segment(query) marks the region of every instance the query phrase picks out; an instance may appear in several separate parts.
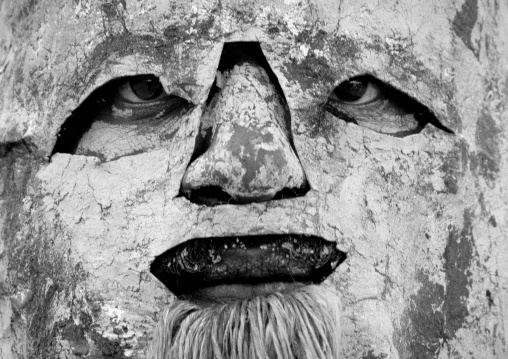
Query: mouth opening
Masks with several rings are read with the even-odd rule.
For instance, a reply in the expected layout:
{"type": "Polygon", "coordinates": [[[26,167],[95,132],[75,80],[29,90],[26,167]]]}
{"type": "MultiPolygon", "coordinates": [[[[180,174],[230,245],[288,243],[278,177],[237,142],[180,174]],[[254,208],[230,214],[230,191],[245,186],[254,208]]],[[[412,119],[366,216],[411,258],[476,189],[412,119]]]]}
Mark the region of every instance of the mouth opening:
{"type": "Polygon", "coordinates": [[[336,248],[336,244],[320,237],[295,234],[283,235],[239,236],[212,238],[196,238],[181,244],[156,257],[149,270],[176,296],[189,296],[205,288],[215,287],[227,285],[266,285],[272,283],[296,283],[313,284],[320,283],[334,271],[346,258],[346,254],[336,248]]]}

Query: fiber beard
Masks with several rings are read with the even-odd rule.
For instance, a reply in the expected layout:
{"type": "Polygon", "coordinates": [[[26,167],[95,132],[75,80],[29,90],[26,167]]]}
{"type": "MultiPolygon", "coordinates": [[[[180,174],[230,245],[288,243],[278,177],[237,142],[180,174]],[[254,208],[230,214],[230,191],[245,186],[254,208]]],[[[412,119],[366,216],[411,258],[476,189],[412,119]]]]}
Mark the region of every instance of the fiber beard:
{"type": "Polygon", "coordinates": [[[203,307],[185,300],[177,300],[166,309],[161,317],[148,358],[155,359],[337,359],[339,355],[340,324],[339,319],[341,306],[337,293],[319,286],[303,286],[297,290],[287,293],[277,293],[221,304],[215,304],[203,307]]]}

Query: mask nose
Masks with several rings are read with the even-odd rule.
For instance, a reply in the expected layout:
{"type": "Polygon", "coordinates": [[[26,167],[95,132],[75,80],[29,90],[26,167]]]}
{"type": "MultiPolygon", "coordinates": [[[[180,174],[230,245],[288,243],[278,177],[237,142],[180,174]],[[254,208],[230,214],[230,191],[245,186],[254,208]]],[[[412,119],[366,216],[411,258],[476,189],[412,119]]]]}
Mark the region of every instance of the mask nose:
{"type": "Polygon", "coordinates": [[[194,158],[187,170],[182,181],[182,191],[192,201],[207,204],[263,202],[270,200],[277,196],[284,197],[301,194],[309,189],[304,171],[291,143],[290,130],[290,118],[284,99],[272,82],[264,68],[256,63],[244,62],[223,73],[218,73],[216,81],[219,91],[215,94],[203,116],[194,158]]]}

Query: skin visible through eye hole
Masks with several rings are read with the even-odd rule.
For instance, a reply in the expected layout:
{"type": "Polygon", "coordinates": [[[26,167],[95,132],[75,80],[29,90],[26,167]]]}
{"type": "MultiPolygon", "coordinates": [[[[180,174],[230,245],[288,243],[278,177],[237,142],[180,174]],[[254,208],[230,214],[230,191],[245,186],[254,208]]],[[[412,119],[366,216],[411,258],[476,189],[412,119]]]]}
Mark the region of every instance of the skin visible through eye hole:
{"type": "MultiPolygon", "coordinates": [[[[0,167],[0,358],[145,358],[161,351],[182,358],[205,349],[211,358],[218,349],[212,345],[223,331],[225,349],[232,357],[307,358],[508,358],[508,135],[507,120],[508,5],[504,2],[385,1],[223,1],[91,0],[69,1],[3,1],[0,7],[0,167]],[[247,288],[245,283],[213,288],[215,294],[250,292],[261,295],[221,307],[204,306],[173,296],[149,269],[153,261],[168,250],[195,238],[264,237],[270,235],[321,238],[348,256],[324,281],[312,285],[279,283],[247,288]],[[384,101],[327,110],[327,102],[336,86],[363,75],[394,90],[384,101]],[[121,81],[148,75],[159,80],[165,95],[153,100],[143,87],[136,87],[143,100],[162,102],[127,105],[114,97],[126,89],[121,81]],[[428,112],[403,112],[401,95],[428,112]],[[73,145],[72,150],[53,150],[61,137],[73,145]],[[109,98],[100,92],[118,82],[109,98]],[[250,331],[233,331],[249,320],[250,331]],[[219,190],[229,199],[212,202],[219,190]],[[235,54],[237,48],[252,49],[252,54],[235,54]],[[238,318],[229,328],[224,318],[238,318]],[[248,41],[249,46],[230,45],[248,41]]],[[[280,248],[296,255],[290,241],[281,241],[280,248]]]]}

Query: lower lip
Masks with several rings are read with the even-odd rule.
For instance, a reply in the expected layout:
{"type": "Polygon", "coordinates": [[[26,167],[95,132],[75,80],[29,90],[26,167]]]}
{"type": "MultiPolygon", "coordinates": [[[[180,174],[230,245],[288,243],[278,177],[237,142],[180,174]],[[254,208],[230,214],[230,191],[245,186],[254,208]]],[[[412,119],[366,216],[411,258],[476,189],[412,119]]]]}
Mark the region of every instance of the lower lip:
{"type": "Polygon", "coordinates": [[[310,283],[288,282],[267,282],[269,283],[249,284],[237,283],[219,285],[197,289],[191,293],[182,296],[182,299],[188,300],[202,305],[222,303],[228,303],[234,301],[253,298],[257,296],[264,296],[269,294],[278,292],[280,293],[289,292],[310,283]]]}

